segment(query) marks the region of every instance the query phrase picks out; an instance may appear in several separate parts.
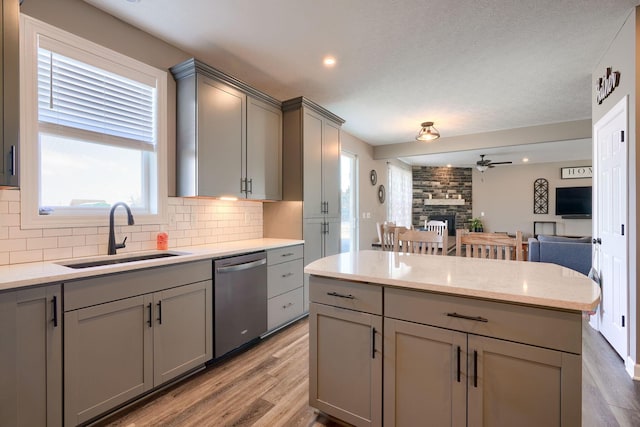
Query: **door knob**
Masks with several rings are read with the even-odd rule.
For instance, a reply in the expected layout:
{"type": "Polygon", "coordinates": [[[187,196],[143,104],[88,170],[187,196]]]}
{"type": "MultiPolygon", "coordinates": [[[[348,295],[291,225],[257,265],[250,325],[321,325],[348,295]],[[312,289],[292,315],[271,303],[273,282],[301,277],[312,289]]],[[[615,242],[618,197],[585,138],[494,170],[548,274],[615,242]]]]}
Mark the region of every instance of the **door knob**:
{"type": "Polygon", "coordinates": [[[600,244],[602,243],[601,238],[593,238],[592,241],[593,244],[600,244]]]}

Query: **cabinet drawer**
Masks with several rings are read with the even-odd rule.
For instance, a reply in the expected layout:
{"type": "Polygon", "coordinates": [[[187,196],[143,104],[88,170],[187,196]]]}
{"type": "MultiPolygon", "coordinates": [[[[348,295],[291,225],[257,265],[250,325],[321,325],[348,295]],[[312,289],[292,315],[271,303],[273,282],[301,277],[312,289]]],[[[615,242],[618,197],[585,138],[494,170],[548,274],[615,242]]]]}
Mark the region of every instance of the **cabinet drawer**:
{"type": "Polygon", "coordinates": [[[297,260],[291,261],[271,266],[268,266],[268,282],[267,280],[268,293],[267,297],[271,298],[290,291],[303,285],[303,262],[302,258],[297,260]]]}
{"type": "Polygon", "coordinates": [[[268,307],[267,311],[268,323],[268,329],[271,330],[303,314],[303,288],[301,287],[268,300],[268,307]]]}
{"type": "Polygon", "coordinates": [[[374,314],[382,315],[382,287],[379,285],[325,278],[318,276],[311,276],[309,280],[310,286],[310,301],[374,314]]]}
{"type": "Polygon", "coordinates": [[[541,308],[461,297],[433,293],[391,288],[385,288],[385,316],[440,327],[559,350],[581,355],[581,331],[582,318],[579,312],[558,311],[541,308]],[[454,317],[465,316],[470,318],[454,317]]]}
{"type": "Polygon", "coordinates": [[[68,311],[143,294],[154,292],[169,288],[212,279],[212,260],[205,260],[144,269],[112,274],[69,282],[65,283],[64,294],[64,311],[68,311]]]}
{"type": "Polygon", "coordinates": [[[303,258],[303,245],[296,245],[277,249],[267,250],[267,261],[268,265],[275,265],[280,263],[303,258]]]}

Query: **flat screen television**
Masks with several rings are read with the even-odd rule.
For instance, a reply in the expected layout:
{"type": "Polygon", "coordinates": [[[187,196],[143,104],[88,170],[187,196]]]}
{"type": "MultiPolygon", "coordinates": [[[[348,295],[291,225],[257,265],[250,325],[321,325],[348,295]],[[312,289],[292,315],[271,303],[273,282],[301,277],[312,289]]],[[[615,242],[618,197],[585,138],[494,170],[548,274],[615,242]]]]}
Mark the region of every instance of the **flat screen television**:
{"type": "Polygon", "coordinates": [[[586,218],[591,217],[592,211],[592,186],[585,186],[583,187],[556,187],[556,215],[566,217],[579,217],[586,218]]]}

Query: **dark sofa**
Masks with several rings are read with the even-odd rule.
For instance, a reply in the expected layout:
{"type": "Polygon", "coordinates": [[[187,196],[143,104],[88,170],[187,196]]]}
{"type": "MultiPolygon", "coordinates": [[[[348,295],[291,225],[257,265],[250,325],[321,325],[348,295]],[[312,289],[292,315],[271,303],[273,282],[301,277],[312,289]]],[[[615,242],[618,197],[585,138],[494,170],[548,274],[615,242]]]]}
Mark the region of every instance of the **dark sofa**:
{"type": "Polygon", "coordinates": [[[587,275],[591,269],[592,261],[592,248],[591,237],[585,237],[577,238],[557,236],[538,235],[537,239],[535,238],[529,238],[528,243],[528,260],[536,262],[546,262],[561,265],[587,275]]]}

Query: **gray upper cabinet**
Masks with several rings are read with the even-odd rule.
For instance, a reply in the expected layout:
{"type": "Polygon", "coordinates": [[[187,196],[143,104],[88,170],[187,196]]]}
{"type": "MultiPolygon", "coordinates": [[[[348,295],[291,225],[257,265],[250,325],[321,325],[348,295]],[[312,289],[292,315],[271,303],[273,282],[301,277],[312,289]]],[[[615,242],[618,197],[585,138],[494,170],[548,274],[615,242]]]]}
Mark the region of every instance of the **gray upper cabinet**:
{"type": "Polygon", "coordinates": [[[177,82],[177,196],[233,197],[260,200],[280,200],[282,192],[281,158],[282,154],[282,115],[280,102],[254,89],[242,82],[192,58],[170,69],[177,82]]]}
{"type": "Polygon", "coordinates": [[[0,73],[2,77],[0,85],[0,115],[3,124],[0,136],[0,152],[2,152],[2,159],[0,163],[0,187],[15,187],[19,186],[18,163],[19,117],[19,53],[18,30],[19,0],[2,0],[2,23],[0,30],[2,39],[0,45],[0,73]]]}

